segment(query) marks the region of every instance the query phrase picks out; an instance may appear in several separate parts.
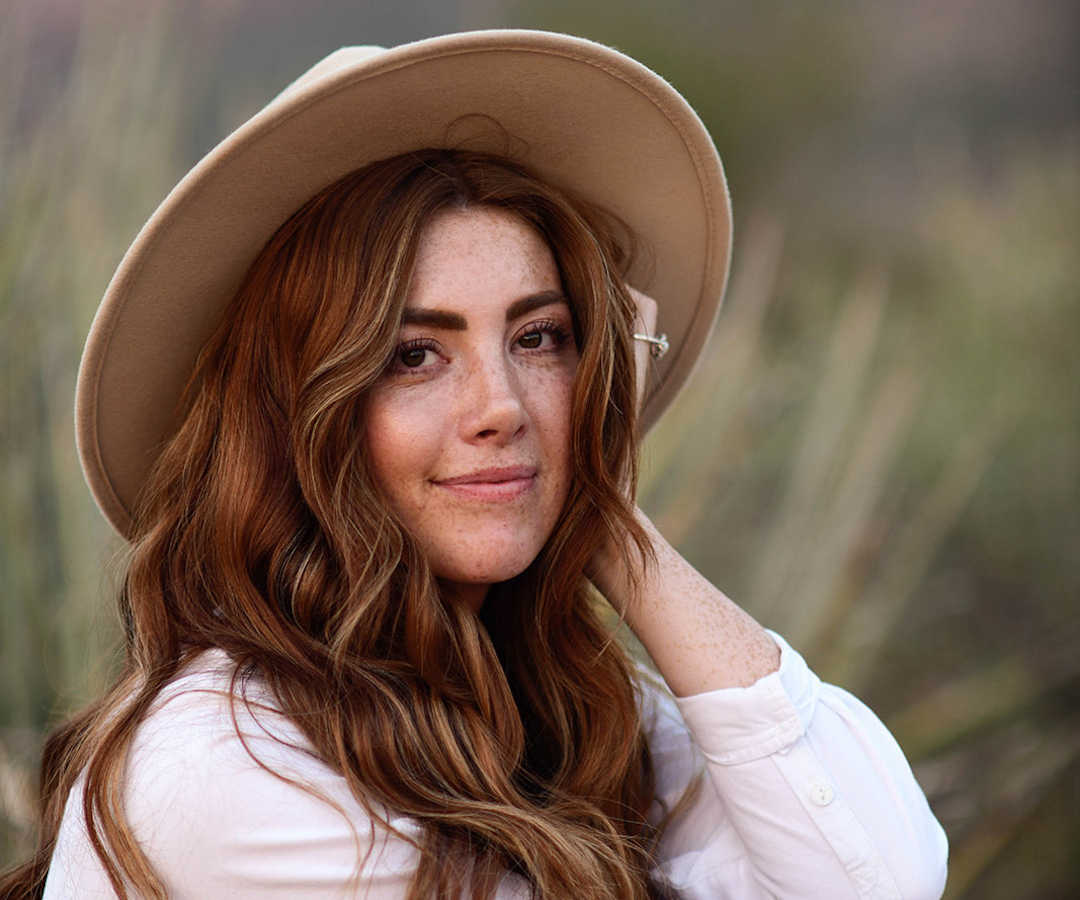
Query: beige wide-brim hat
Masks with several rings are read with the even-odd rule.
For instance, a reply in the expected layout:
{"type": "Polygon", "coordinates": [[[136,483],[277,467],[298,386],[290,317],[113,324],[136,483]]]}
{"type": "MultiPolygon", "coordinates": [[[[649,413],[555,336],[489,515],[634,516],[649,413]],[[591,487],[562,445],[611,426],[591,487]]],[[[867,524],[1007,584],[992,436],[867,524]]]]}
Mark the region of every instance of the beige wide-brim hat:
{"type": "Polygon", "coordinates": [[[357,167],[417,148],[458,146],[507,153],[555,186],[564,187],[615,213],[633,229],[646,251],[627,280],[659,303],[659,331],[667,333],[671,350],[660,359],[642,412],[642,428],[650,428],[685,382],[701,352],[720,305],[729,267],[731,224],[730,205],[721,162],[708,132],[686,101],[660,76],[616,50],[579,38],[549,32],[492,30],[442,36],[391,48],[349,47],[336,51],[305,73],[205,156],[164,199],[124,255],[93,321],[81,362],[76,393],[76,440],[87,483],[104,514],[121,535],[130,536],[133,504],[155,458],[175,427],[178,401],[199,353],[252,262],[279,226],[311,196],[357,167]],[[470,129],[469,123],[493,121],[502,127],[470,129]]]}

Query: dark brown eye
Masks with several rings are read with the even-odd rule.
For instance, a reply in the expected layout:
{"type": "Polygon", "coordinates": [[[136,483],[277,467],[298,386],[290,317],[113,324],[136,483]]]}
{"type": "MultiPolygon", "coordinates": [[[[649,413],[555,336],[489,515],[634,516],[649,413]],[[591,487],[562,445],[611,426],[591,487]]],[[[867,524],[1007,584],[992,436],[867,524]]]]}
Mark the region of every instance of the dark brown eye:
{"type": "Polygon", "coordinates": [[[399,356],[401,363],[406,366],[412,368],[421,366],[424,361],[428,349],[421,347],[409,348],[402,351],[399,356]]]}
{"type": "Polygon", "coordinates": [[[528,333],[522,336],[519,340],[520,345],[527,349],[533,349],[538,348],[541,344],[543,336],[540,331],[528,333]]]}

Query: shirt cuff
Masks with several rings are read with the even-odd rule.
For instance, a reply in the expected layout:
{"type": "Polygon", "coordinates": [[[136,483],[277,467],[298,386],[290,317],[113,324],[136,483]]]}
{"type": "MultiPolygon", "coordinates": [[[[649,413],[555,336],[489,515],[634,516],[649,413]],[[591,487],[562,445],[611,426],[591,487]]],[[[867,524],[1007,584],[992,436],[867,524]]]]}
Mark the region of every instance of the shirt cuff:
{"type": "Polygon", "coordinates": [[[812,718],[820,690],[820,680],[809,668],[800,654],[775,632],[765,629],[781,650],[780,667],[747,687],[726,688],[675,699],[684,720],[706,758],[718,764],[731,765],[747,762],[784,750],[804,734],[812,718]]]}

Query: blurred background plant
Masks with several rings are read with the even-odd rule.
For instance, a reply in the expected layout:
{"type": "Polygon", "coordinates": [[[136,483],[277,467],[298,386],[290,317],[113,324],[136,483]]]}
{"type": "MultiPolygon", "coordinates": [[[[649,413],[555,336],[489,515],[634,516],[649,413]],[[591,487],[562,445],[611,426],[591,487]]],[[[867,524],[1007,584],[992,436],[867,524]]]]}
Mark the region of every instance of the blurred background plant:
{"type": "Polygon", "coordinates": [[[641,503],[695,564],[765,623],[788,636],[824,678],[851,688],[881,715],[904,747],[951,839],[950,898],[1066,898],[1080,890],[1080,554],[1078,354],[1080,327],[1080,103],[1080,14],[1071,2],[924,0],[903,4],[736,2],[591,3],[468,0],[403,4],[218,0],[13,0],[0,32],[0,511],[0,866],[27,854],[33,835],[33,773],[45,730],[102,689],[117,661],[118,631],[112,604],[121,550],[84,489],[73,445],[71,407],[81,342],[112,270],[152,208],[205,151],[317,58],[342,43],[392,44],[455,29],[510,26],[562,29],[618,46],[664,74],[692,101],[716,138],[732,184],[737,221],[734,275],[720,322],[697,374],[646,445],[641,503]]]}

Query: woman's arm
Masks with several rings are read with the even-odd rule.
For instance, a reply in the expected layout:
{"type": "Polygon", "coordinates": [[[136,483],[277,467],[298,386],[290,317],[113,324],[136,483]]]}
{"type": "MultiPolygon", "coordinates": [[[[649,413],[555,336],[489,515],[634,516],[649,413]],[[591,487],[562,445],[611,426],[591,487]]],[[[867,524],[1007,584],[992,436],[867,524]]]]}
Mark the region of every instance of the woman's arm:
{"type": "Polygon", "coordinates": [[[622,610],[625,604],[626,620],[653,659],[671,690],[680,697],[723,688],[748,686],[780,666],[780,650],[766,631],[749,615],[700,574],[665,540],[649,519],[639,509],[635,511],[656,552],[656,567],[643,571],[640,565],[630,572],[622,555],[608,551],[594,566],[590,575],[595,585],[622,610]],[[634,580],[642,586],[639,595],[633,599],[629,586],[634,580]]]}
{"type": "Polygon", "coordinates": [[[650,734],[659,787],[686,779],[686,756],[677,751],[680,718],[704,763],[707,777],[687,818],[673,821],[663,866],[687,897],[711,897],[735,884],[744,897],[885,898],[892,900],[935,900],[944,889],[948,842],[897,743],[873,712],[847,691],[820,681],[782,637],[766,630],[692,568],[638,510],[657,553],[657,566],[647,573],[635,572],[643,588],[635,599],[627,594],[630,575],[618,562],[596,566],[596,585],[617,603],[626,602],[626,617],[674,693],[678,714],[663,718],[661,731],[650,734]]]}
{"type": "MultiPolygon", "coordinates": [[[[895,739],[867,706],[841,688],[821,682],[782,637],[766,630],[698,572],[669,544],[640,509],[634,510],[656,553],[655,567],[608,548],[594,560],[589,575],[598,588],[621,610],[676,697],[677,713],[659,718],[663,726],[649,735],[661,791],[665,784],[686,783],[686,753],[677,750],[687,728],[708,775],[693,809],[673,822],[666,840],[666,868],[688,897],[712,897],[738,883],[741,896],[897,898],[937,898],[944,888],[948,842],[895,739]]],[[[634,290],[644,333],[655,332],[656,304],[634,290]]],[[[638,374],[645,372],[647,347],[638,347],[638,374]]]]}
{"type": "Polygon", "coordinates": [[[820,681],[782,637],[769,632],[781,650],[781,667],[747,688],[729,688],[676,699],[644,678],[642,712],[657,779],[658,815],[677,804],[693,774],[704,768],[704,777],[692,799],[668,824],[658,849],[658,866],[688,900],[728,896],[748,900],[771,898],[900,898],[933,900],[942,894],[946,877],[947,841],[897,744],[872,711],[846,691],[820,681]]]}
{"type": "MultiPolygon", "coordinates": [[[[639,508],[636,516],[651,540],[659,565],[645,573],[640,564],[630,572],[624,555],[609,547],[594,560],[588,575],[595,585],[626,614],[626,620],[652,656],[670,688],[678,695],[688,695],[721,688],[750,685],[763,675],[778,669],[779,650],[759,624],[700,574],[665,540],[639,508]],[[643,588],[633,603],[630,586],[634,582],[643,588]]],[[[658,306],[654,299],[630,286],[626,286],[637,307],[635,330],[650,335],[657,332],[658,306]]],[[[650,363],[650,345],[635,340],[637,403],[642,404],[650,363]]]]}

